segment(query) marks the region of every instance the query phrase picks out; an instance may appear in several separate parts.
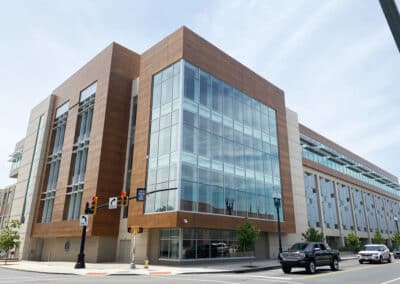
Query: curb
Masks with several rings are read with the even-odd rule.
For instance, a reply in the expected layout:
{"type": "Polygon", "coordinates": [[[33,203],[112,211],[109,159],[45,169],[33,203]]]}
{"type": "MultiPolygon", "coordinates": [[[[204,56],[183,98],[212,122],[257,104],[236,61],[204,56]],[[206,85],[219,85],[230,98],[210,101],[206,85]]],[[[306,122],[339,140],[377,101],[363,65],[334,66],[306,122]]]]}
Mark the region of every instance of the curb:
{"type": "MultiPolygon", "coordinates": [[[[176,273],[176,275],[181,274],[191,275],[196,274],[213,274],[234,273],[239,274],[244,273],[266,271],[276,269],[278,269],[282,266],[279,264],[265,267],[261,267],[249,268],[229,270],[209,271],[200,271],[196,272],[192,271],[186,272],[176,273]]],[[[88,276],[85,274],[74,273],[68,272],[63,272],[51,271],[53,272],[45,271],[38,271],[15,267],[6,267],[0,264],[0,268],[11,270],[15,270],[27,272],[47,274],[65,275],[88,276]]],[[[138,276],[143,275],[148,276],[152,276],[148,274],[132,273],[112,273],[110,274],[106,274],[103,276],[129,276],[127,275],[138,276]]],[[[342,258],[341,261],[347,261],[357,259],[357,256],[351,257],[342,258]]],[[[90,271],[87,272],[90,273],[90,271]]]]}

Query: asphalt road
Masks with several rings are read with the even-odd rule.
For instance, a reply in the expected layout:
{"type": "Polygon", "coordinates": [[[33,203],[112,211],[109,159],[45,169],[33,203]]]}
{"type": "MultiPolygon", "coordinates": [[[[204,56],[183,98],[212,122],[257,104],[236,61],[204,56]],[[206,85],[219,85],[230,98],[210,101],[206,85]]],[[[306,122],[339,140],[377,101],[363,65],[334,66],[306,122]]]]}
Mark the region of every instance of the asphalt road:
{"type": "Polygon", "coordinates": [[[301,269],[296,269],[290,274],[285,274],[279,269],[259,272],[238,274],[202,274],[180,275],[158,276],[140,276],[136,275],[124,276],[86,276],[64,275],[47,274],[19,271],[8,269],[0,268],[0,284],[7,283],[54,283],[58,284],[63,283],[77,283],[81,284],[90,283],[121,283],[166,284],[184,284],[188,283],[193,284],[197,283],[204,284],[257,284],[261,283],[270,284],[310,284],[314,283],[323,284],[339,283],[348,284],[356,283],[369,284],[400,284],[400,261],[397,260],[390,264],[366,264],[360,265],[357,260],[340,262],[340,270],[336,272],[332,272],[327,268],[319,268],[316,274],[312,275],[308,275],[301,269]]]}

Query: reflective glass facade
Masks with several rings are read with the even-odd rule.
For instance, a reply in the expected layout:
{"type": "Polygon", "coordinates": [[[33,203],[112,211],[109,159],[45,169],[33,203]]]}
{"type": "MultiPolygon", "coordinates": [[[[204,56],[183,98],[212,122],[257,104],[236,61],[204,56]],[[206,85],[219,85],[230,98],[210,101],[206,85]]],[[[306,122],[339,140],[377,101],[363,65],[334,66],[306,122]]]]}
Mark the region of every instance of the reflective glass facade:
{"type": "Polygon", "coordinates": [[[367,226],[364,208],[363,196],[361,191],[356,189],[351,189],[353,201],[353,205],[357,229],[360,232],[367,232],[367,226]]]}
{"type": "Polygon", "coordinates": [[[180,125],[181,105],[181,62],[177,62],[154,76],[153,81],[152,109],[151,120],[151,128],[148,166],[147,187],[149,194],[146,199],[145,213],[170,211],[178,209],[176,205],[177,201],[176,195],[178,184],[178,143],[180,134],[179,129],[180,125]],[[150,194],[156,190],[162,190],[166,190],[150,194]]]}
{"type": "Polygon", "coordinates": [[[276,121],[276,114],[274,110],[246,95],[233,87],[192,65],[184,62],[183,125],[181,153],[181,210],[240,216],[247,216],[252,218],[275,219],[275,210],[272,197],[274,193],[281,195],[281,190],[276,121]]]}
{"type": "Polygon", "coordinates": [[[372,194],[364,192],[365,207],[368,221],[370,232],[375,232],[378,228],[375,206],[372,194]]]}
{"type": "Polygon", "coordinates": [[[324,217],[324,224],[326,228],[333,229],[339,229],[338,222],[338,218],[336,204],[334,184],[331,180],[320,177],[320,184],[321,200],[324,217]]]}
{"type": "Polygon", "coordinates": [[[347,185],[339,184],[338,182],[337,187],[339,206],[339,208],[341,216],[342,225],[342,229],[347,230],[354,230],[353,220],[352,213],[352,209],[351,204],[349,187],[347,185]]]}
{"type": "Polygon", "coordinates": [[[304,176],[305,188],[305,192],[307,208],[307,212],[308,226],[311,227],[320,227],[320,220],[319,213],[318,202],[317,183],[315,174],[305,173],[304,176]]]}
{"type": "Polygon", "coordinates": [[[255,100],[229,85],[185,61],[180,61],[157,74],[153,78],[153,98],[147,188],[151,191],[162,189],[168,190],[148,195],[146,203],[146,213],[177,210],[176,199],[180,204],[179,210],[249,217],[274,220],[277,216],[272,197],[275,193],[281,195],[281,187],[277,137],[276,114],[274,110],[255,100]],[[175,188],[180,188],[180,196],[176,198],[175,188]]]}

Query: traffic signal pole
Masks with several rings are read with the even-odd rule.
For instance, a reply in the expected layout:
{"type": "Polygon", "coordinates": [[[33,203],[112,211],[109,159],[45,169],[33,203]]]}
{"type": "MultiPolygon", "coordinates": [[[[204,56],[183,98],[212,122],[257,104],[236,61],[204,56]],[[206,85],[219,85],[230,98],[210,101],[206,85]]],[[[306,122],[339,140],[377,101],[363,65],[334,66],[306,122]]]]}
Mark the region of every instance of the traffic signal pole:
{"type": "MultiPolygon", "coordinates": [[[[79,253],[77,261],[75,265],[75,269],[78,269],[85,268],[85,256],[84,251],[85,247],[86,233],[87,226],[82,226],[82,231],[80,247],[80,253],[79,253]]],[[[85,214],[89,214],[89,202],[86,202],[85,209],[85,214]]]]}

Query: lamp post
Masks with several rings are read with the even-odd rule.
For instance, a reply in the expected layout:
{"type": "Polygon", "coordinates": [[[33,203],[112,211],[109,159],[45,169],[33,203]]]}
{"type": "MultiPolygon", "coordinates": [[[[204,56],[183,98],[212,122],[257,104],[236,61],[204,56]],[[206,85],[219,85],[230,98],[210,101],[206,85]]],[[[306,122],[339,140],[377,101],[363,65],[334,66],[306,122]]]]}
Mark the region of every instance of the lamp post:
{"type": "Polygon", "coordinates": [[[397,217],[394,217],[394,220],[396,225],[397,233],[399,233],[398,219],[397,217]]]}
{"type": "Polygon", "coordinates": [[[279,194],[274,194],[273,196],[274,204],[276,208],[277,212],[277,223],[278,233],[279,251],[279,256],[280,258],[280,253],[282,253],[282,245],[281,236],[280,219],[280,213],[281,199],[281,195],[279,194]]]}

